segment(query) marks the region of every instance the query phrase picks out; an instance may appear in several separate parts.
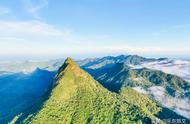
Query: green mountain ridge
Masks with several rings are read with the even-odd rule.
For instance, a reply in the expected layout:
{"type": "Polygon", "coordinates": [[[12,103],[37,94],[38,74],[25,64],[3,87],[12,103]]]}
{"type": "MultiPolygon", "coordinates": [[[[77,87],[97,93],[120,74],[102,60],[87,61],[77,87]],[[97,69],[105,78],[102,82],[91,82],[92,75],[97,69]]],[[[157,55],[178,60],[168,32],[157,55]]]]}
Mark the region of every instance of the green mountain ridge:
{"type": "MultiPolygon", "coordinates": [[[[126,97],[126,99],[127,99],[133,103],[136,103],[136,105],[141,107],[146,108],[147,104],[151,103],[150,98],[156,101],[157,102],[150,94],[143,95],[145,94],[136,93],[132,88],[137,87],[141,87],[144,91],[149,90],[149,88],[156,86],[166,89],[166,95],[168,95],[168,98],[175,98],[173,97],[182,98],[188,98],[187,93],[189,93],[190,84],[186,81],[177,76],[169,74],[167,74],[161,71],[153,70],[145,68],[134,68],[129,66],[124,63],[118,63],[113,66],[105,69],[106,68],[95,69],[83,68],[89,73],[106,88],[110,90],[126,97]],[[141,100],[145,101],[146,102],[141,102],[141,100]],[[149,95],[149,99],[148,97],[147,95],[149,95]]],[[[174,112],[174,111],[164,107],[161,107],[162,108],[160,112],[158,117],[163,118],[185,118],[174,112]]],[[[162,102],[161,100],[158,104],[161,106],[163,106],[159,103],[162,102]]],[[[154,108],[154,106],[148,108],[150,108],[150,109],[154,108]]],[[[187,121],[189,122],[188,118],[187,121]]]]}
{"type": "MultiPolygon", "coordinates": [[[[42,105],[39,110],[29,115],[22,119],[16,119],[20,117],[16,117],[14,121],[17,123],[31,123],[35,124],[39,123],[67,124],[95,124],[99,123],[104,124],[115,124],[138,123],[151,123],[155,122],[164,123],[154,115],[159,111],[159,107],[156,106],[154,102],[149,102],[153,109],[151,110],[148,109],[149,106],[139,106],[139,104],[135,104],[133,100],[129,100],[124,96],[111,92],[106,89],[89,75],[88,73],[84,71],[77,65],[73,62],[71,58],[68,58],[63,65],[59,70],[55,78],[55,82],[52,89],[48,95],[47,99],[42,105]]],[[[135,90],[134,92],[138,94],[135,90]]],[[[143,100],[139,99],[138,101],[143,100]]]]}
{"type": "Polygon", "coordinates": [[[168,92],[171,96],[180,95],[177,93],[182,93],[181,95],[186,93],[190,91],[190,84],[186,81],[179,77],[171,74],[167,74],[161,71],[148,69],[147,68],[135,69],[132,68],[124,63],[118,63],[113,66],[109,68],[103,69],[91,69],[85,68],[85,70],[91,74],[96,80],[102,83],[102,85],[103,85],[110,90],[115,92],[119,92],[122,88],[123,87],[127,86],[132,87],[140,86],[146,88],[153,86],[161,86],[165,87],[168,92]]]}

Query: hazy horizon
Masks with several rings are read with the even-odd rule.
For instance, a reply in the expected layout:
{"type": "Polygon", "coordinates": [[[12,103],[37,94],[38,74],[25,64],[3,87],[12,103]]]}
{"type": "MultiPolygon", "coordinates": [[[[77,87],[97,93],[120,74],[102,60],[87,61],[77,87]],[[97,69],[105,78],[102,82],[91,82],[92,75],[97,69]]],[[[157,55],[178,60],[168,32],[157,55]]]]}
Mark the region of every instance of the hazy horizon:
{"type": "Polygon", "coordinates": [[[147,58],[167,58],[172,59],[176,60],[174,59],[186,60],[190,61],[190,56],[177,56],[157,55],[158,56],[154,55],[147,55],[133,54],[129,54],[125,53],[127,54],[97,54],[81,55],[66,55],[50,56],[14,56],[4,57],[0,57],[0,61],[28,61],[46,61],[60,59],[64,59],[68,57],[70,57],[76,60],[80,60],[88,58],[99,58],[108,56],[112,56],[129,55],[136,55],[147,58]]]}

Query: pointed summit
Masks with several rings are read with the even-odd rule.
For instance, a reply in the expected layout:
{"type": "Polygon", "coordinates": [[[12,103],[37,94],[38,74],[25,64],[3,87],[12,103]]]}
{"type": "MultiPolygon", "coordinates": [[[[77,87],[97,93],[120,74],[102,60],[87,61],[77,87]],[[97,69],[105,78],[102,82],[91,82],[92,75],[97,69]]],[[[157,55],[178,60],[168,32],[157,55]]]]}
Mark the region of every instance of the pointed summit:
{"type": "Polygon", "coordinates": [[[70,66],[74,67],[72,66],[78,66],[73,60],[72,58],[68,57],[67,58],[64,63],[61,67],[60,69],[63,67],[70,66]]]}
{"type": "Polygon", "coordinates": [[[57,79],[61,78],[64,74],[65,76],[65,73],[67,73],[71,71],[72,73],[78,77],[78,76],[81,77],[86,77],[89,75],[84,71],[74,62],[72,58],[68,57],[65,61],[63,65],[59,68],[56,78],[57,79]]]}
{"type": "Polygon", "coordinates": [[[64,63],[65,63],[65,64],[76,65],[72,58],[68,57],[67,58],[64,63]]]}
{"type": "Polygon", "coordinates": [[[65,61],[63,65],[59,68],[58,73],[59,74],[60,73],[70,66],[70,67],[74,68],[72,67],[77,67],[77,66],[73,60],[72,58],[68,57],[65,61]]]}

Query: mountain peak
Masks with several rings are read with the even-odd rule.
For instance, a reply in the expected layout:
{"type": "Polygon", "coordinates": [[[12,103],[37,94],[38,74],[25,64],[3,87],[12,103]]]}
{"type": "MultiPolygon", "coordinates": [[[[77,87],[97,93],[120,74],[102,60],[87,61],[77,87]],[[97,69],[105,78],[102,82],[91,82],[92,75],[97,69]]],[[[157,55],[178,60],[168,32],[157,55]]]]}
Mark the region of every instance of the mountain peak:
{"type": "Polygon", "coordinates": [[[58,73],[59,73],[65,70],[68,66],[72,67],[77,66],[73,60],[72,58],[68,57],[65,61],[63,65],[59,68],[58,73]]]}
{"type": "Polygon", "coordinates": [[[74,65],[75,63],[71,57],[67,57],[67,58],[64,63],[67,64],[74,65]]]}
{"type": "Polygon", "coordinates": [[[74,62],[72,58],[68,57],[65,61],[63,65],[59,68],[58,72],[57,77],[58,78],[62,77],[65,73],[70,71],[77,76],[82,77],[87,77],[87,73],[86,73],[74,62]]]}

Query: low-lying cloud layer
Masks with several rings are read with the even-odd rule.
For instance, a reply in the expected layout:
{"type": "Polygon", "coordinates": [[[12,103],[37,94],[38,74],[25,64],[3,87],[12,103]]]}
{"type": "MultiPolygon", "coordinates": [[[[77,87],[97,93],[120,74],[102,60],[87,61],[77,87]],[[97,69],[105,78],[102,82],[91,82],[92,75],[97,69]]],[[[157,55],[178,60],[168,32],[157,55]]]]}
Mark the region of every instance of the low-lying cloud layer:
{"type": "Polygon", "coordinates": [[[165,88],[164,88],[160,86],[154,86],[149,88],[147,89],[149,90],[146,90],[140,87],[136,87],[132,88],[139,92],[142,93],[147,94],[160,103],[161,105],[166,107],[187,118],[190,119],[190,101],[188,99],[184,99],[173,97],[167,95],[166,92],[165,88]]]}
{"type": "Polygon", "coordinates": [[[159,61],[144,63],[140,66],[152,69],[160,70],[166,73],[173,74],[181,77],[186,80],[190,82],[190,61],[178,60],[170,60],[166,59],[168,60],[159,61]]]}

